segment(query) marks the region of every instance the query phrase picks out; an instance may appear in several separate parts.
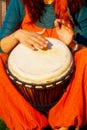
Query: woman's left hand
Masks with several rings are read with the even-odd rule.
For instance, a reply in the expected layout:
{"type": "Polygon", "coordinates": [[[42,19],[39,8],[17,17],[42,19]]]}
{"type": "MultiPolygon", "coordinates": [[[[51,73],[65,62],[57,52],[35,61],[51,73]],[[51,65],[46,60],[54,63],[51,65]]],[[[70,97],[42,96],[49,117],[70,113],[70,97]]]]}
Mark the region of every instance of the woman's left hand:
{"type": "Polygon", "coordinates": [[[63,20],[61,19],[56,19],[54,23],[55,25],[58,37],[58,39],[65,43],[67,45],[69,45],[73,39],[74,35],[74,32],[72,26],[63,20]]]}

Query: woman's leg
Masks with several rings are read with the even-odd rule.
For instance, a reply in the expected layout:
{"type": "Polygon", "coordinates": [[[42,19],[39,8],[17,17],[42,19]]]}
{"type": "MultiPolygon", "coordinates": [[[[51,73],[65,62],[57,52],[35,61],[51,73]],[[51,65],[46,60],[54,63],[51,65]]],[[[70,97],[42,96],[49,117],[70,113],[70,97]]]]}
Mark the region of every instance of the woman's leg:
{"type": "Polygon", "coordinates": [[[77,127],[85,125],[87,122],[87,49],[82,49],[84,50],[78,51],[75,55],[75,63],[76,69],[71,80],[71,81],[66,90],[61,98],[54,107],[50,110],[48,120],[49,120],[49,124],[51,125],[53,129],[65,126],[65,127],[74,126],[79,126],[77,127]]]}
{"type": "Polygon", "coordinates": [[[46,117],[42,114],[33,108],[19,93],[15,88],[9,79],[9,78],[6,73],[5,64],[5,63],[7,56],[3,54],[0,54],[0,117],[3,119],[10,130],[40,130],[43,128],[45,128],[48,124],[46,117]]]}

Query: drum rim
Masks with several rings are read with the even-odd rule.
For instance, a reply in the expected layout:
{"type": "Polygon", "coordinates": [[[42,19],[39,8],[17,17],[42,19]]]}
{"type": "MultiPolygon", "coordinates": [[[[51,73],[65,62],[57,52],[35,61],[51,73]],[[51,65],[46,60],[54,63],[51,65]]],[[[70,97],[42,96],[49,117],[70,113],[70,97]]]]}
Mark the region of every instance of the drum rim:
{"type": "Polygon", "coordinates": [[[8,63],[8,58],[9,58],[8,56],[6,63],[6,71],[9,76],[10,79],[16,84],[21,85],[25,87],[34,88],[43,89],[53,87],[55,87],[55,85],[58,85],[64,81],[70,79],[70,78],[73,73],[75,68],[74,63],[74,59],[72,58],[73,61],[71,66],[68,71],[66,75],[57,80],[53,81],[49,82],[51,83],[45,83],[43,84],[39,83],[41,84],[35,83],[27,83],[24,81],[22,81],[12,74],[13,73],[9,70],[8,63]]]}
{"type": "Polygon", "coordinates": [[[60,40],[53,38],[49,38],[49,45],[52,41],[52,44],[49,47],[50,48],[53,44],[53,50],[51,54],[51,50],[49,48],[47,53],[45,53],[41,50],[39,48],[41,55],[39,60],[39,53],[40,52],[36,51],[35,52],[30,49],[28,50],[29,49],[22,44],[22,43],[17,45],[11,52],[9,56],[8,63],[9,70],[11,71],[13,75],[17,77],[20,81],[23,81],[27,83],[43,84],[48,82],[49,83],[50,81],[53,82],[58,79],[59,79],[65,75],[66,75],[70,68],[71,68],[73,59],[70,49],[62,42],[60,40]],[[59,40],[59,48],[57,43],[59,40]],[[34,57],[32,57],[33,55],[33,51],[34,53],[34,57]],[[61,48],[62,46],[62,50],[61,52],[61,48]],[[35,58],[35,62],[33,62],[34,60],[35,58]],[[29,56],[29,57],[26,56],[30,55],[29,56]],[[64,55],[63,53],[64,50],[64,55]],[[60,48],[60,52],[59,50],[60,48]],[[53,43],[54,42],[54,45],[53,43]],[[64,57],[61,57],[62,56],[64,57]],[[40,60],[40,63],[39,61],[40,60]]]}

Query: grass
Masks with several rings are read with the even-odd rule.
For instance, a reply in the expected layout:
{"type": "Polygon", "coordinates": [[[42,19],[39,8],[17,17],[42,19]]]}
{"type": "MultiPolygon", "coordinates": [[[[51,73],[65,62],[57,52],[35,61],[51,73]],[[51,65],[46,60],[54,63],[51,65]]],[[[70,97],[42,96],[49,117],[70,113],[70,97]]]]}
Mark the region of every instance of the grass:
{"type": "Polygon", "coordinates": [[[0,130],[9,130],[6,125],[2,119],[0,119],[0,130]]]}
{"type": "MultiPolygon", "coordinates": [[[[4,121],[1,119],[0,120],[0,130],[9,130],[6,125],[4,121]]],[[[78,130],[87,130],[87,125],[83,127],[78,130]]],[[[68,130],[75,130],[73,127],[68,130]]],[[[50,128],[45,129],[48,130],[50,130],[50,128]]]]}

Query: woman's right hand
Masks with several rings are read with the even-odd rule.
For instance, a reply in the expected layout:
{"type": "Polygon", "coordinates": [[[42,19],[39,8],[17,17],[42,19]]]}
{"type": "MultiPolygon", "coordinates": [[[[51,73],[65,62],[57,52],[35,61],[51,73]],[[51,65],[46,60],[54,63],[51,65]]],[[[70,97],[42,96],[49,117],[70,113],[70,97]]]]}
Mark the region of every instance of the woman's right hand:
{"type": "Polygon", "coordinates": [[[17,30],[14,34],[15,38],[21,43],[30,48],[34,50],[39,49],[46,49],[47,47],[48,41],[39,34],[35,32],[29,31],[22,29],[17,30]]]}

